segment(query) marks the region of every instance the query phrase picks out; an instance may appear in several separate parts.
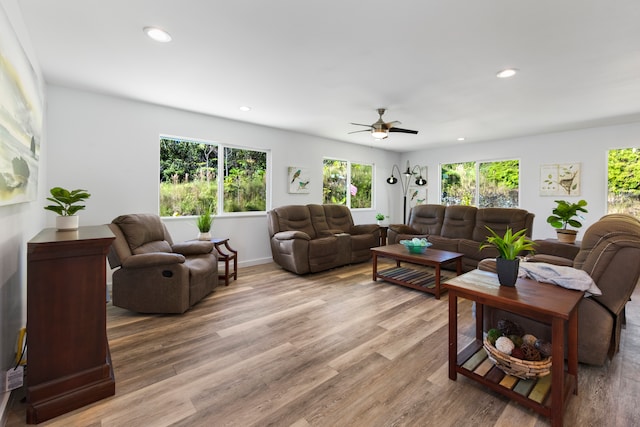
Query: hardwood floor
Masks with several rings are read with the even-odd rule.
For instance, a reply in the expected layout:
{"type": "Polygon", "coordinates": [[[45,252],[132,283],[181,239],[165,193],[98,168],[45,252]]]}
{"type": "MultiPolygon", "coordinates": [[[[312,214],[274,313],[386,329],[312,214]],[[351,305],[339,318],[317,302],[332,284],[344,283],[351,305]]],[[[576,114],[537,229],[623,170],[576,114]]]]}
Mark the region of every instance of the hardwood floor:
{"type": "MultiPolygon", "coordinates": [[[[240,269],[237,281],[217,288],[215,292],[184,315],[141,315],[108,305],[108,334],[116,379],[116,395],[42,424],[48,426],[398,426],[548,426],[549,421],[461,376],[456,382],[448,380],[447,349],[448,293],[438,300],[427,294],[382,282],[372,282],[370,262],[312,275],[297,276],[270,264],[240,269]]],[[[566,426],[625,426],[640,425],[640,294],[638,289],[627,307],[627,328],[623,331],[621,351],[606,367],[579,366],[579,395],[571,398],[564,418],[566,426]]],[[[474,334],[471,303],[460,299],[460,346],[474,334]]],[[[7,426],[25,426],[25,405],[14,391],[7,426]]]]}

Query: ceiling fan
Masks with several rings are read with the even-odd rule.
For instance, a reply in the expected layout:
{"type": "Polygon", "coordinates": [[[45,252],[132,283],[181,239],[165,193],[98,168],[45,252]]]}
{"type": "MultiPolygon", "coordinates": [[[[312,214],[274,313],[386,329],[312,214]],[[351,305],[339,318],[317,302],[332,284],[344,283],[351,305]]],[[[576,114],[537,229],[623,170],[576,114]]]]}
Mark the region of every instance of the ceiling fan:
{"type": "Polygon", "coordinates": [[[402,124],[398,121],[386,122],[383,121],[382,116],[385,112],[385,108],[378,108],[377,111],[379,115],[379,119],[374,123],[370,125],[357,123],[350,123],[353,125],[361,126],[365,126],[370,129],[366,129],[350,132],[349,134],[353,133],[364,132],[371,132],[371,135],[376,139],[383,139],[387,138],[389,132],[396,132],[414,134],[418,134],[418,131],[414,130],[405,129],[399,128],[394,125],[398,124],[402,124]]]}

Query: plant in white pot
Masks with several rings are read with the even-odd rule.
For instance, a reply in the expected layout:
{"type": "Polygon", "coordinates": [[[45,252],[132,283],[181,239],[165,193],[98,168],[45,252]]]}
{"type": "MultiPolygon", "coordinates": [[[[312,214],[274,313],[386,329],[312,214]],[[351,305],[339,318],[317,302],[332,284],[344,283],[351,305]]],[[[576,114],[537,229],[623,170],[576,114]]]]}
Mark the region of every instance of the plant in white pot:
{"type": "Polygon", "coordinates": [[[45,206],[44,209],[57,213],[59,215],[56,219],[56,228],[61,231],[74,230],[78,230],[79,219],[76,213],[81,210],[85,209],[86,205],[80,204],[91,196],[85,189],[68,190],[61,187],[55,187],[50,189],[51,196],[46,199],[56,204],[45,206]]]}
{"type": "Polygon", "coordinates": [[[211,236],[210,232],[213,221],[212,207],[210,206],[204,206],[201,213],[197,219],[197,225],[199,232],[198,236],[198,240],[210,240],[211,236]]]}
{"type": "Polygon", "coordinates": [[[582,227],[582,223],[575,218],[584,219],[578,212],[588,213],[588,211],[584,208],[587,204],[586,200],[581,200],[576,203],[572,203],[562,200],[554,200],[557,204],[556,208],[552,210],[552,214],[547,218],[547,222],[556,229],[558,240],[565,243],[574,243],[576,239],[577,230],[566,229],[568,225],[577,228],[582,227]]]}
{"type": "Polygon", "coordinates": [[[504,236],[499,235],[489,227],[485,227],[490,231],[491,235],[486,238],[486,243],[480,246],[480,250],[487,247],[495,247],[499,253],[499,257],[496,260],[497,273],[500,284],[504,286],[514,286],[517,280],[519,265],[519,254],[524,251],[533,251],[534,247],[534,242],[525,235],[527,230],[523,229],[513,234],[511,227],[506,229],[504,236]]]}

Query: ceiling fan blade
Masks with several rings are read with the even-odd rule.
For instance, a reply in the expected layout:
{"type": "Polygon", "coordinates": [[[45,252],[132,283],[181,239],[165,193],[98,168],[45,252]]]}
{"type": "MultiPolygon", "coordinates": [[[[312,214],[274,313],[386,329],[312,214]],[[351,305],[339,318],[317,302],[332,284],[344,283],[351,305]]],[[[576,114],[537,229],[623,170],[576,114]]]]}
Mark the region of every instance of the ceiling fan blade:
{"type": "Polygon", "coordinates": [[[414,130],[405,129],[393,127],[389,129],[389,132],[396,132],[414,134],[418,134],[418,131],[414,130]]]}
{"type": "Polygon", "coordinates": [[[368,124],[352,123],[351,123],[352,125],[365,126],[370,128],[374,127],[372,125],[368,124]]]}
{"type": "Polygon", "coordinates": [[[360,130],[349,132],[347,133],[350,134],[362,132],[371,132],[371,129],[362,129],[364,130],[360,130]]]}

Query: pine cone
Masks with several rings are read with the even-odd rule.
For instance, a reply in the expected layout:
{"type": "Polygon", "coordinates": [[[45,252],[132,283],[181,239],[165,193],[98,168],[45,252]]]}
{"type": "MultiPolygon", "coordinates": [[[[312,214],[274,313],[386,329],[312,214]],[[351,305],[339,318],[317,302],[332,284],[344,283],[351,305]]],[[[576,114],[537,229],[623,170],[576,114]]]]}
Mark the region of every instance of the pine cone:
{"type": "Polygon", "coordinates": [[[515,335],[520,336],[524,335],[524,332],[520,325],[516,323],[506,319],[502,319],[497,322],[497,327],[502,333],[505,336],[515,335]]]}

